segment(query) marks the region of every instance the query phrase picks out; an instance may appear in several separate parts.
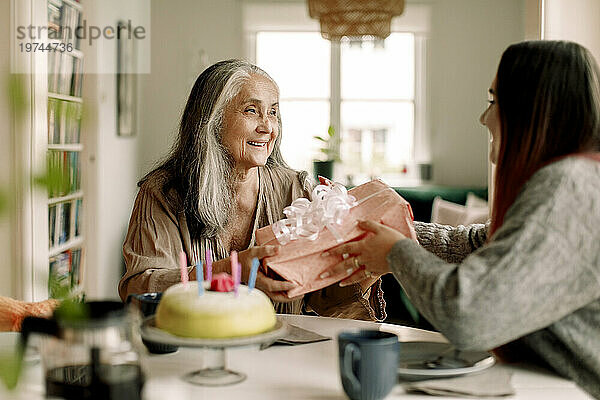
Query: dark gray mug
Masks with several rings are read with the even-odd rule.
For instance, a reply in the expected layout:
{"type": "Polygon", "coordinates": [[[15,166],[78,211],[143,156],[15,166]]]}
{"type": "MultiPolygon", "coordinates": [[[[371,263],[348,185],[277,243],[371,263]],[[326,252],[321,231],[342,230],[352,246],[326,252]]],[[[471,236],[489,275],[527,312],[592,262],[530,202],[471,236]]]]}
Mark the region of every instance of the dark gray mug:
{"type": "Polygon", "coordinates": [[[155,314],[158,305],[162,297],[162,292],[151,292],[153,293],[130,294],[127,298],[126,303],[132,303],[136,305],[140,310],[144,317],[148,317],[155,314]]]}
{"type": "Polygon", "coordinates": [[[338,335],[339,357],[339,365],[342,384],[345,392],[351,400],[379,400],[388,395],[397,381],[397,373],[399,353],[399,343],[397,335],[375,330],[363,330],[356,332],[343,332],[338,335]]]}
{"type": "MultiPolygon", "coordinates": [[[[162,292],[152,292],[154,293],[130,294],[125,302],[134,304],[138,307],[144,317],[148,317],[154,315],[162,296],[162,292]]],[[[142,341],[148,349],[150,353],[157,354],[165,354],[172,353],[178,350],[177,346],[149,341],[142,339],[142,341]]]]}

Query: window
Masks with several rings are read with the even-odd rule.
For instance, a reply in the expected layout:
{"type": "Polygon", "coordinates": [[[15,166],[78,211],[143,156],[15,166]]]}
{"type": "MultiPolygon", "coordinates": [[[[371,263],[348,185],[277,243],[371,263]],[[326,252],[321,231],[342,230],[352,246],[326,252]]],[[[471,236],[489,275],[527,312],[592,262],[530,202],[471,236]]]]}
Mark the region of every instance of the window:
{"type": "Polygon", "coordinates": [[[424,85],[417,80],[423,76],[424,60],[420,59],[425,52],[422,29],[414,29],[415,24],[400,29],[392,25],[393,32],[387,39],[345,39],[337,43],[322,39],[316,21],[308,19],[303,8],[293,13],[288,2],[285,14],[274,9],[272,4],[260,10],[257,5],[245,13],[248,56],[275,79],[280,89],[280,106],[283,123],[282,153],[287,162],[295,169],[312,170],[312,161],[323,156],[319,151],[321,143],[312,136],[326,136],[329,124],[336,128],[336,146],[341,162],[336,164],[335,179],[342,182],[361,183],[373,177],[380,177],[389,184],[398,185],[415,176],[415,160],[423,151],[414,146],[427,141],[418,138],[424,129],[423,101],[424,85]]]}
{"type": "Polygon", "coordinates": [[[392,33],[386,40],[342,41],[340,52],[340,117],[341,137],[340,155],[344,173],[357,177],[360,182],[368,177],[381,176],[393,177],[403,173],[406,165],[412,162],[413,156],[414,126],[414,88],[415,42],[414,35],[410,33],[392,33]],[[359,159],[354,157],[358,150],[350,148],[355,142],[349,133],[354,131],[361,131],[359,159]]]}
{"type": "Polygon", "coordinates": [[[326,135],[330,120],[330,42],[321,38],[319,32],[258,32],[256,38],[256,63],[271,75],[280,87],[280,111],[283,123],[282,153],[288,164],[294,168],[311,171],[313,159],[319,155],[313,135],[326,135]]]}

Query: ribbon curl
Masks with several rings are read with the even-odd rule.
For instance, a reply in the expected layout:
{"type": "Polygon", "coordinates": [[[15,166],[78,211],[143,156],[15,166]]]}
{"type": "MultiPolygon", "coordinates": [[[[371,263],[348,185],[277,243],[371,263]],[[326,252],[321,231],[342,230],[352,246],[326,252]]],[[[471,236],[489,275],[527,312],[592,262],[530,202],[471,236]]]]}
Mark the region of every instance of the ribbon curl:
{"type": "Polygon", "coordinates": [[[355,196],[349,195],[344,185],[337,183],[330,185],[317,185],[312,192],[312,201],[305,198],[299,198],[293,201],[291,205],[284,209],[285,218],[274,223],[272,229],[275,236],[282,246],[293,240],[304,238],[313,241],[317,239],[320,231],[326,227],[333,235],[338,243],[342,243],[344,240],[337,227],[342,224],[343,220],[348,214],[350,209],[357,204],[355,196]]]}

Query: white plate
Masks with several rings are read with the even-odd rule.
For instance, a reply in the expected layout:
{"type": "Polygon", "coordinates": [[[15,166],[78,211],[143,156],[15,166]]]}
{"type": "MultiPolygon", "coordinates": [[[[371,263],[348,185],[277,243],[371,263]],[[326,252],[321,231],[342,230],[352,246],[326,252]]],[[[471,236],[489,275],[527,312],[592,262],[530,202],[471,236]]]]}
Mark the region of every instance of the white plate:
{"type": "Polygon", "coordinates": [[[141,329],[141,336],[146,340],[154,342],[178,346],[191,347],[223,348],[263,344],[264,343],[272,343],[286,335],[288,323],[278,318],[275,327],[271,330],[257,335],[226,339],[210,339],[190,338],[178,336],[169,333],[156,327],[154,316],[144,319],[141,329]]]}
{"type": "Polygon", "coordinates": [[[400,344],[400,351],[398,372],[399,378],[406,380],[418,380],[423,379],[455,377],[485,370],[495,364],[495,359],[489,352],[481,351],[457,351],[451,344],[434,342],[404,342],[400,344]]]}

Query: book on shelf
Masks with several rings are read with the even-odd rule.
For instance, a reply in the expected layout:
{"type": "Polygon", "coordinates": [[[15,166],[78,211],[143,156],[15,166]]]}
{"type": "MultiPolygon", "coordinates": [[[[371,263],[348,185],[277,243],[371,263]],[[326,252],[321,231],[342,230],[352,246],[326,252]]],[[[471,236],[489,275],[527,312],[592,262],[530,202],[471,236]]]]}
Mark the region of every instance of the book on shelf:
{"type": "Polygon", "coordinates": [[[80,26],[81,20],[81,14],[80,10],[72,6],[69,2],[65,2],[61,0],[48,0],[47,6],[48,16],[48,26],[49,30],[48,35],[49,39],[59,40],[65,44],[69,43],[73,45],[74,48],[79,49],[80,47],[80,40],[76,34],[76,29],[80,26]]]}
{"type": "Polygon", "coordinates": [[[64,152],[67,154],[68,160],[67,162],[69,174],[69,193],[73,193],[78,191],[80,189],[81,185],[80,179],[79,154],[78,152],[64,152]]]}
{"type": "Polygon", "coordinates": [[[81,97],[82,93],[82,87],[83,65],[83,58],[73,57],[73,66],[72,73],[73,75],[71,83],[71,87],[70,89],[73,96],[77,97],[81,97]]]}
{"type": "Polygon", "coordinates": [[[60,143],[60,116],[59,103],[56,99],[48,98],[48,144],[56,144],[60,143]]]}
{"type": "Polygon", "coordinates": [[[48,190],[49,198],[60,197],[75,193],[81,189],[81,166],[79,152],[75,151],[47,150],[47,167],[50,172],[52,181],[48,186],[48,190]]]}
{"type": "Polygon", "coordinates": [[[75,217],[74,224],[75,234],[74,232],[75,237],[77,237],[81,235],[81,227],[82,205],[82,199],[80,198],[75,200],[75,217]]]}
{"type": "Polygon", "coordinates": [[[83,68],[83,59],[67,52],[48,52],[48,92],[78,97],[81,97],[83,68]]]}
{"type": "Polygon", "coordinates": [[[49,198],[59,197],[62,190],[62,182],[54,182],[54,175],[58,176],[62,171],[60,164],[59,151],[47,151],[47,169],[50,182],[49,181],[48,188],[48,194],[49,198]]]}
{"type": "Polygon", "coordinates": [[[61,297],[60,293],[65,293],[71,286],[71,251],[66,251],[49,259],[49,296],[52,298],[61,297]]]}
{"type": "Polygon", "coordinates": [[[82,248],[77,248],[65,251],[49,259],[49,296],[52,298],[61,297],[70,292],[72,288],[76,288],[81,284],[82,272],[81,264],[82,256],[82,248]]]}
{"type": "MultiPolygon", "coordinates": [[[[80,97],[82,84],[83,60],[79,55],[67,50],[63,52],[59,51],[52,51],[48,53],[48,90],[49,92],[80,97]]],[[[74,49],[80,50],[80,41],[77,30],[81,22],[81,11],[70,4],[61,0],[48,0],[48,38],[59,41],[65,44],[71,44],[74,49]]]]}
{"type": "Polygon", "coordinates": [[[82,248],[72,250],[71,271],[71,287],[75,287],[81,285],[81,260],[82,248]]]}
{"type": "Polygon", "coordinates": [[[73,76],[73,71],[74,57],[66,53],[58,53],[60,56],[60,72],[58,84],[58,89],[59,93],[68,95],[72,95],[71,89],[73,76]]]}
{"type": "Polygon", "coordinates": [[[62,203],[58,203],[53,205],[54,211],[52,216],[53,220],[49,228],[52,228],[49,233],[52,239],[51,243],[50,248],[52,248],[59,245],[59,238],[61,229],[61,223],[60,216],[62,212],[62,203]]]}
{"type": "Polygon", "coordinates": [[[48,0],[48,12],[49,38],[55,37],[59,37],[62,14],[62,8],[63,4],[62,0],[48,0]]]}
{"type": "Polygon", "coordinates": [[[77,36],[77,29],[82,23],[81,7],[78,0],[47,0],[48,32],[48,39],[54,43],[58,42],[67,45],[64,51],[51,51],[47,53],[48,70],[48,145],[58,145],[47,150],[48,190],[50,201],[48,207],[48,236],[50,252],[55,255],[49,258],[49,293],[51,297],[63,297],[79,286],[82,278],[83,249],[80,241],[72,241],[81,236],[82,196],[67,198],[62,197],[81,191],[81,159],[78,146],[67,146],[80,143],[81,134],[83,62],[83,55],[80,50],[80,40],[77,36]],[[63,248],[67,249],[59,254],[55,253],[63,248]]]}
{"type": "Polygon", "coordinates": [[[56,228],[58,232],[58,245],[65,243],[71,238],[71,202],[66,202],[64,203],[59,203],[57,206],[57,219],[58,217],[56,228]]]}
{"type": "Polygon", "coordinates": [[[59,55],[55,52],[49,52],[48,55],[48,92],[57,92],[57,87],[58,73],[57,67],[60,59],[59,55]]]}
{"type": "Polygon", "coordinates": [[[82,109],[83,107],[81,103],[69,102],[65,102],[64,106],[66,107],[65,136],[64,143],[71,144],[75,144],[80,143],[80,135],[81,123],[82,109]]]}
{"type": "Polygon", "coordinates": [[[48,101],[48,144],[78,144],[80,141],[81,117],[82,113],[82,105],[81,103],[49,98],[48,101]]]}
{"type": "Polygon", "coordinates": [[[51,249],[57,246],[62,245],[72,239],[79,237],[81,232],[82,199],[78,198],[73,200],[49,205],[48,209],[49,243],[49,248],[51,249]]]}
{"type": "Polygon", "coordinates": [[[55,247],[56,243],[56,217],[57,205],[50,205],[48,209],[48,224],[49,230],[48,228],[49,236],[49,248],[55,247]]]}

